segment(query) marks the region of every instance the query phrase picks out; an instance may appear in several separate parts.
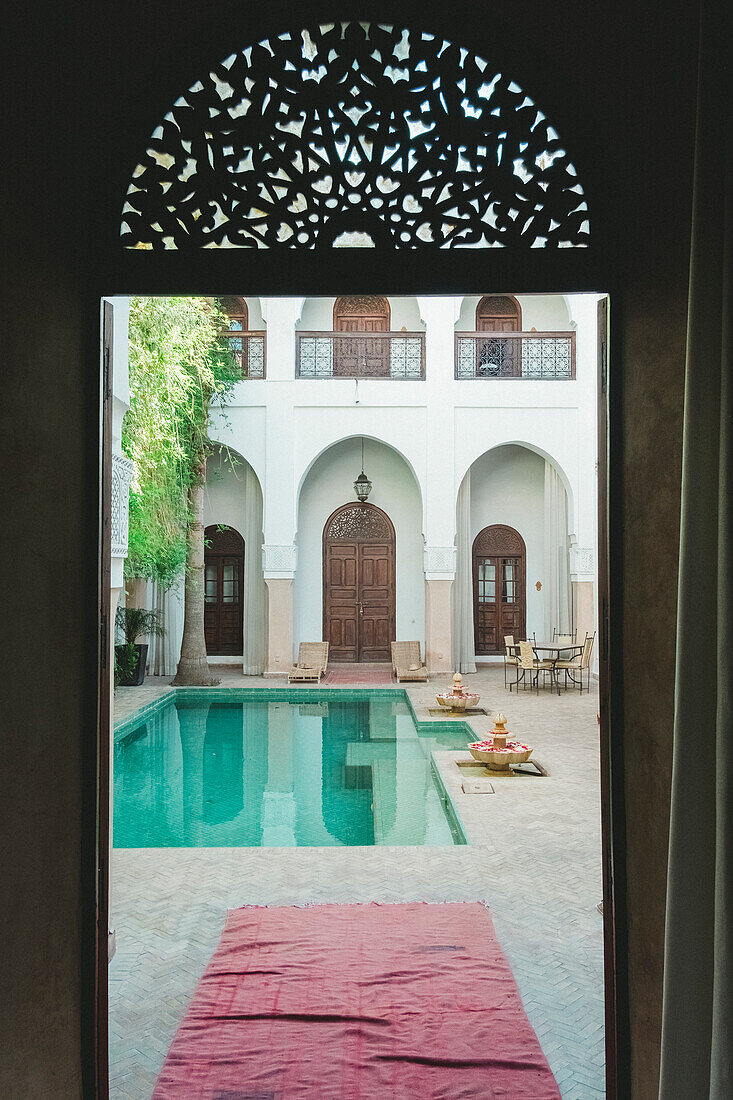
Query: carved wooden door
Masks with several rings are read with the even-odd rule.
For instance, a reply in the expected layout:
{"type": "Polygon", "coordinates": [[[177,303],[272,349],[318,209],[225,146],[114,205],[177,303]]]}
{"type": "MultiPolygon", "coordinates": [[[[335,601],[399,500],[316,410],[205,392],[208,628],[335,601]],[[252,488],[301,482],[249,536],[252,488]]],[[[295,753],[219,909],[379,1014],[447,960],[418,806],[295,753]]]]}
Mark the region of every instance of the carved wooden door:
{"type": "Polygon", "coordinates": [[[390,643],[395,637],[395,540],[393,527],[387,515],[374,505],[353,502],[338,509],[328,520],[324,529],[324,594],[323,638],[330,643],[329,658],[336,661],[390,661],[390,643]]]}
{"type": "MultiPolygon", "coordinates": [[[[348,377],[363,376],[388,377],[390,373],[389,339],[372,335],[368,336],[351,335],[334,338],[333,375],[348,377]]],[[[389,332],[390,320],[390,307],[387,299],[379,296],[357,295],[338,298],[334,306],[333,332],[356,334],[376,334],[389,332]]]]}
{"type": "MultiPolygon", "coordinates": [[[[488,339],[479,346],[478,376],[521,377],[521,341],[517,339],[488,339]]],[[[481,332],[508,333],[521,331],[521,308],[517,300],[510,296],[487,295],[479,302],[476,312],[476,331],[481,332]]]]}
{"type": "Polygon", "coordinates": [[[504,637],[511,634],[517,642],[526,637],[526,556],[524,543],[520,535],[513,529],[500,524],[483,529],[475,539],[473,549],[474,617],[475,651],[477,655],[498,654],[504,652],[504,637]]]}
{"type": "Polygon", "coordinates": [[[243,651],[244,566],[244,542],[240,534],[231,528],[220,530],[216,524],[205,529],[204,596],[204,626],[207,655],[241,655],[243,651]]]}

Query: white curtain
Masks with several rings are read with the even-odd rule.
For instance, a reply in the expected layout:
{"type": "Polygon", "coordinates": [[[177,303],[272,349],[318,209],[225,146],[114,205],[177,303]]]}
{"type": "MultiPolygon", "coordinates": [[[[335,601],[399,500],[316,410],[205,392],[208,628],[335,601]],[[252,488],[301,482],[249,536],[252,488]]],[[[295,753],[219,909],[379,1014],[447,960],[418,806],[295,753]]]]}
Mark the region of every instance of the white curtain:
{"type": "Polygon", "coordinates": [[[243,489],[242,522],[241,533],[245,542],[243,671],[245,675],[260,675],[265,669],[267,653],[267,592],[262,570],[263,518],[262,492],[256,475],[250,465],[243,461],[236,469],[236,475],[243,489]]]}
{"type": "Polygon", "coordinates": [[[153,581],[147,585],[148,599],[145,606],[158,610],[165,633],[162,637],[150,637],[149,642],[148,661],[147,670],[150,675],[169,676],[175,675],[180,655],[184,613],[184,583],[182,575],[170,588],[166,589],[153,581]]]}
{"type": "Polygon", "coordinates": [[[452,616],[453,666],[456,671],[463,673],[476,673],[474,645],[473,588],[472,565],[471,514],[470,470],[464,478],[459,489],[456,508],[457,530],[456,538],[457,554],[456,578],[453,587],[452,616]]]}
{"type": "Polygon", "coordinates": [[[571,593],[568,536],[567,494],[564,486],[555,468],[547,460],[545,464],[544,496],[544,633],[548,641],[552,639],[553,629],[566,634],[571,628],[571,593]]]}

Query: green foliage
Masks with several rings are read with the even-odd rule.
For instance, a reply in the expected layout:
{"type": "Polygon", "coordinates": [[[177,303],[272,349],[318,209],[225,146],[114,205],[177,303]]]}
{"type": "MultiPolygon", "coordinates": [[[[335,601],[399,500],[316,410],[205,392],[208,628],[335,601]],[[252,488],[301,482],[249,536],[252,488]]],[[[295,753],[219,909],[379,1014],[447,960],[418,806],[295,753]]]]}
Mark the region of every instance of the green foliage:
{"type": "Polygon", "coordinates": [[[163,636],[165,632],[158,611],[134,607],[118,607],[115,618],[115,624],[124,637],[125,645],[133,648],[139,636],[163,636]]]}
{"type": "Polygon", "coordinates": [[[242,374],[222,335],[227,320],[213,300],[202,298],[136,298],[130,302],[129,348],[130,406],[122,425],[122,450],[135,462],[136,472],[130,492],[129,541],[126,575],[154,580],[166,587],[173,583],[186,562],[186,536],[189,520],[187,498],[188,488],[203,476],[206,458],[212,448],[207,432],[212,403],[222,404],[242,374]]]}
{"type": "Polygon", "coordinates": [[[120,682],[124,680],[130,680],[134,678],[137,670],[139,654],[134,644],[126,644],[119,647],[115,647],[114,666],[114,686],[116,689],[120,682]]]}

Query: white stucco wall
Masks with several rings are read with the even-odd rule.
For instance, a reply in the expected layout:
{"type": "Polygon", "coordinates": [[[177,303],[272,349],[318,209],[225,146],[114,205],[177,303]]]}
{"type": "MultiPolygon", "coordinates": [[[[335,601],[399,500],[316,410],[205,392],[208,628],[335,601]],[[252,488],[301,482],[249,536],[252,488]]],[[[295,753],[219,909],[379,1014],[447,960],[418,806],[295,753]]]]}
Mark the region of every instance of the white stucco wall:
{"type": "MultiPolygon", "coordinates": [[[[352,483],[361,471],[361,439],[352,438],[336,444],[313,464],[302,486],[298,510],[297,569],[294,597],[294,642],[320,640],[322,636],[322,538],[324,525],[333,511],[341,505],[356,500],[352,483]]],[[[402,458],[390,448],[367,438],[365,442],[365,471],[374,484],[369,500],[387,513],[395,527],[396,541],[396,625],[397,637],[424,640],[424,594],[422,513],[419,488],[412,473],[402,458]]]]}
{"type": "Polygon", "coordinates": [[[544,628],[543,607],[543,593],[536,590],[536,580],[544,581],[543,567],[544,495],[544,460],[535,453],[519,446],[503,446],[489,452],[477,460],[471,469],[471,543],[484,527],[496,524],[505,524],[517,530],[524,540],[526,547],[526,590],[527,634],[536,632],[539,640],[544,628]]]}
{"type": "MultiPolygon", "coordinates": [[[[564,295],[530,295],[513,295],[520,304],[522,317],[522,331],[530,331],[534,328],[538,331],[567,331],[572,327],[567,304],[564,295]]],[[[476,331],[475,317],[476,308],[483,295],[468,295],[463,298],[455,327],[457,331],[476,331]]]]}

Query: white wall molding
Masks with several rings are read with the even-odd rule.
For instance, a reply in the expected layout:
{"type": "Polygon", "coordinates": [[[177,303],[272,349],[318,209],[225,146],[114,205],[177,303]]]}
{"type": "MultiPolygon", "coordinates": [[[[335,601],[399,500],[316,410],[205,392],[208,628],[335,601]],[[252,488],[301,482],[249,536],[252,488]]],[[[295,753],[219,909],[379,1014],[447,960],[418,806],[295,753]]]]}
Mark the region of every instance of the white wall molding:
{"type": "Polygon", "coordinates": [[[571,573],[573,576],[586,574],[592,580],[594,576],[595,566],[595,557],[593,548],[573,546],[570,551],[570,557],[571,573]]]}

